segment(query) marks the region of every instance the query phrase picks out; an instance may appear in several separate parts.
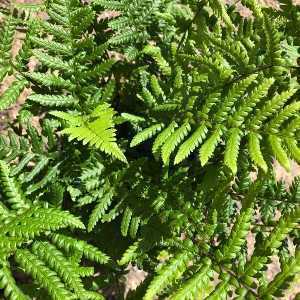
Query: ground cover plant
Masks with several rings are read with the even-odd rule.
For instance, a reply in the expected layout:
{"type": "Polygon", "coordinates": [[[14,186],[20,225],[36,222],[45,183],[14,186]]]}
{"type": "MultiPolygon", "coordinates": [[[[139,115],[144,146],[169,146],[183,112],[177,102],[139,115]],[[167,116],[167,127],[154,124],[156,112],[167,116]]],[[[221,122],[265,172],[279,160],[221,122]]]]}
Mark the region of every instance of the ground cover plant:
{"type": "Polygon", "coordinates": [[[13,300],[28,299],[182,299],[283,299],[299,279],[300,267],[300,181],[297,177],[289,188],[275,180],[273,164],[275,160],[289,172],[292,160],[300,163],[300,116],[299,87],[300,7],[287,0],[281,0],[279,10],[268,8],[253,0],[240,1],[251,12],[247,18],[240,15],[235,4],[226,4],[222,1],[176,0],[44,0],[43,2],[24,4],[9,2],[0,6],[0,82],[6,85],[0,96],[0,111],[4,112],[18,104],[17,117],[8,121],[0,137],[0,298],[13,300]],[[125,294],[121,286],[129,265],[136,266],[147,274],[137,289],[125,294]],[[266,274],[273,257],[279,258],[280,270],[272,280],[266,274]],[[17,40],[21,45],[17,51],[12,51],[17,40]]]}

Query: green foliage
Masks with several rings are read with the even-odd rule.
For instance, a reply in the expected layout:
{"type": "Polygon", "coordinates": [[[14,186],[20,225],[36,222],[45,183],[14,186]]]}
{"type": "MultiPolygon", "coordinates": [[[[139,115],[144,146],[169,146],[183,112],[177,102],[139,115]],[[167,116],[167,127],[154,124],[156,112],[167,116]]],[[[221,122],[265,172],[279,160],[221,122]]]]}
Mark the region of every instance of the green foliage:
{"type": "Polygon", "coordinates": [[[280,11],[263,7],[255,1],[241,1],[253,13],[253,18],[245,18],[238,13],[235,4],[229,5],[222,1],[174,0],[45,0],[40,4],[0,3],[0,108],[1,112],[0,163],[0,299],[109,299],[113,293],[116,299],[124,299],[123,283],[130,264],[145,271],[148,277],[137,290],[128,292],[127,299],[273,299],[287,296],[299,273],[300,181],[297,177],[287,189],[284,182],[277,182],[273,171],[274,159],[289,172],[295,161],[300,162],[299,73],[300,26],[299,7],[286,0],[280,2],[280,11]],[[265,272],[274,255],[279,259],[280,271],[271,281],[265,272]],[[9,118],[12,109],[17,118],[9,118]]]}

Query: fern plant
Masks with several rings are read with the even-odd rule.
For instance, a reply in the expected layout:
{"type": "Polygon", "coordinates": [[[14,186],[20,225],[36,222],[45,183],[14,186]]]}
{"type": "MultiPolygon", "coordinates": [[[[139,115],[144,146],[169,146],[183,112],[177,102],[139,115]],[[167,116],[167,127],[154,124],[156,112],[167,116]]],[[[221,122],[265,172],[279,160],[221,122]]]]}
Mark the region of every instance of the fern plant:
{"type": "Polygon", "coordinates": [[[285,182],[276,182],[273,170],[275,160],[288,171],[291,167],[291,160],[300,161],[299,142],[299,24],[299,7],[286,0],[280,2],[281,9],[276,11],[262,6],[254,0],[242,0],[253,16],[246,19],[238,13],[236,5],[216,0],[157,0],[153,1],[103,0],[45,0],[40,3],[0,3],[0,84],[0,112],[17,107],[17,117],[6,124],[0,136],[0,298],[8,299],[147,299],[275,299],[286,295],[297,279],[300,264],[299,247],[299,177],[287,188],[285,182]],[[128,271],[128,264],[138,267],[149,275],[136,291],[124,292],[124,277],[128,271]],[[270,281],[265,271],[276,256],[279,260],[280,272],[270,281]]]}
{"type": "MultiPolygon", "coordinates": [[[[167,93],[161,88],[157,75],[148,75],[148,83],[143,83],[141,99],[153,112],[154,117],[149,120],[151,125],[137,134],[130,143],[132,147],[137,145],[155,136],[152,150],[154,155],[160,155],[165,165],[169,164],[171,154],[177,149],[173,164],[179,164],[199,147],[199,160],[203,166],[212,158],[219,143],[225,143],[224,156],[224,164],[230,168],[233,174],[237,173],[238,155],[244,143],[254,164],[266,172],[268,167],[264,157],[261,143],[261,139],[269,141],[265,146],[278,160],[285,168],[289,170],[289,156],[299,161],[297,143],[294,137],[298,127],[298,119],[296,115],[299,110],[299,102],[292,100],[297,91],[297,86],[291,86],[279,93],[275,89],[273,77],[267,78],[255,73],[230,85],[225,93],[217,87],[210,91],[205,89],[210,80],[210,76],[216,76],[211,69],[210,73],[194,70],[191,76],[189,66],[178,65],[175,55],[173,58],[174,68],[164,59],[159,48],[152,46],[146,46],[144,53],[153,57],[164,76],[169,76],[168,82],[166,86],[167,93]],[[188,90],[183,83],[187,81],[194,87],[188,90]]],[[[227,68],[223,72],[228,75],[233,74],[234,70],[227,68]]],[[[195,56],[193,60],[201,64],[201,59],[195,56]]],[[[173,44],[174,55],[177,46],[173,44]]]]}
{"type": "Polygon", "coordinates": [[[73,237],[64,235],[58,231],[65,228],[78,229],[85,229],[80,219],[63,210],[43,205],[40,201],[27,198],[16,182],[15,178],[10,176],[10,169],[5,162],[1,161],[0,166],[3,203],[1,201],[1,266],[0,270],[1,286],[4,291],[4,296],[11,299],[30,299],[28,295],[19,287],[14,278],[15,273],[19,270],[29,275],[34,280],[32,284],[45,290],[52,299],[103,299],[102,295],[96,292],[86,290],[82,281],[81,277],[93,275],[94,271],[92,267],[80,267],[82,257],[101,263],[107,263],[109,259],[107,255],[83,240],[81,241],[73,237]]]}

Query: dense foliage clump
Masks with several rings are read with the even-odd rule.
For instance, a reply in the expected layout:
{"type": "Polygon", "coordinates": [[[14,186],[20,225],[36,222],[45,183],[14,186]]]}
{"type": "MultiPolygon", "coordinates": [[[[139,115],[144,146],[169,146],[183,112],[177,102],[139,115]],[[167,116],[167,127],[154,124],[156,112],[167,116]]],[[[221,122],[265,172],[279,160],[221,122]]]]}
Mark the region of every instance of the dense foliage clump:
{"type": "Polygon", "coordinates": [[[289,172],[293,160],[300,163],[300,117],[299,86],[300,8],[288,0],[280,2],[280,11],[264,7],[253,0],[243,0],[242,4],[252,13],[247,19],[238,13],[237,7],[218,0],[153,0],[45,0],[38,4],[8,3],[0,6],[0,81],[4,87],[0,97],[0,110],[4,112],[14,106],[25,95],[15,120],[10,120],[0,138],[0,298],[13,300],[34,299],[111,299],[123,299],[124,294],[119,287],[130,263],[147,272],[147,278],[136,290],[129,293],[126,298],[147,300],[162,299],[276,299],[285,295],[299,278],[300,262],[300,182],[297,177],[288,189],[282,182],[276,182],[273,167],[274,159],[289,172]],[[276,255],[280,263],[280,272],[270,281],[265,274],[268,266],[276,255]],[[254,240],[254,250],[250,252],[249,240],[254,240]],[[15,51],[16,40],[22,45],[15,51]]]}

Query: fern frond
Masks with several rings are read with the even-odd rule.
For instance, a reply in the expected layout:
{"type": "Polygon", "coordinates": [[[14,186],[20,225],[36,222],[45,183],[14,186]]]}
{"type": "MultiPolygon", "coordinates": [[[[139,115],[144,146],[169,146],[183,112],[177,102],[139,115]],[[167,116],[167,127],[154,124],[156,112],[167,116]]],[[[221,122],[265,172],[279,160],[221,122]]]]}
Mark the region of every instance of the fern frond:
{"type": "Polygon", "coordinates": [[[277,227],[272,231],[265,244],[264,247],[266,249],[274,250],[279,248],[289,232],[295,228],[300,220],[300,206],[297,206],[292,212],[282,216],[279,221],[277,227]]]}
{"type": "Polygon", "coordinates": [[[173,132],[168,138],[162,147],[161,152],[162,159],[165,165],[166,164],[167,164],[169,160],[169,158],[171,154],[180,143],[187,135],[191,129],[190,123],[186,122],[173,132]]]}
{"type": "Polygon", "coordinates": [[[0,183],[5,194],[7,198],[8,203],[11,205],[12,209],[19,210],[21,210],[29,208],[29,204],[28,201],[22,193],[15,181],[15,179],[10,177],[10,173],[8,165],[3,161],[0,160],[0,183]]]}
{"type": "Polygon", "coordinates": [[[121,224],[121,232],[123,236],[127,236],[131,220],[132,220],[132,216],[133,214],[132,210],[128,207],[127,207],[124,212],[121,224]]]}
{"type": "Polygon", "coordinates": [[[38,103],[43,106],[56,107],[66,107],[73,106],[78,103],[77,99],[70,95],[47,95],[37,94],[33,94],[28,97],[28,99],[37,103],[38,103]]]}
{"type": "Polygon", "coordinates": [[[233,30],[235,26],[231,20],[230,16],[228,15],[225,6],[224,8],[225,4],[224,3],[218,0],[210,0],[208,1],[209,5],[215,14],[221,18],[229,29],[232,30],[233,30]]]}
{"type": "Polygon", "coordinates": [[[276,296],[282,296],[282,294],[287,287],[291,284],[292,284],[291,278],[292,278],[300,272],[300,250],[296,251],[295,257],[293,257],[286,263],[284,263],[284,265],[280,273],[278,273],[272,281],[266,286],[259,289],[259,294],[262,298],[263,297],[271,295],[276,296]]]}
{"type": "Polygon", "coordinates": [[[171,74],[171,69],[168,63],[164,58],[161,53],[160,48],[151,45],[147,45],[143,50],[144,53],[152,57],[156,62],[162,72],[165,76],[170,76],[171,74]]]}
{"type": "Polygon", "coordinates": [[[118,261],[118,264],[121,266],[126,265],[134,260],[138,255],[138,250],[140,242],[140,240],[138,240],[130,246],[129,247],[123,254],[122,258],[118,261]]]}
{"type": "Polygon", "coordinates": [[[47,87],[63,88],[67,88],[71,91],[74,87],[74,85],[68,80],[63,79],[63,78],[53,74],[48,74],[36,72],[32,72],[34,73],[26,73],[26,76],[30,78],[36,82],[41,84],[47,87]]]}
{"type": "Polygon", "coordinates": [[[217,146],[221,139],[223,134],[223,130],[222,126],[218,126],[214,131],[212,134],[201,147],[200,149],[199,156],[202,167],[203,166],[206,164],[213,154],[217,146]]]}
{"type": "Polygon", "coordinates": [[[27,250],[22,250],[20,249],[16,251],[15,258],[16,262],[28,273],[44,288],[48,291],[49,295],[54,299],[58,300],[67,299],[73,299],[74,295],[68,291],[60,280],[56,273],[50,269],[35,255],[31,253],[27,250]]]}
{"type": "Polygon", "coordinates": [[[83,254],[86,258],[99,263],[104,264],[108,262],[109,261],[109,257],[105,254],[95,247],[89,244],[84,241],[79,241],[76,239],[69,236],[64,235],[56,233],[51,235],[51,239],[55,245],[57,245],[59,248],[64,249],[67,251],[72,250],[76,250],[83,254]]]}
{"type": "Polygon", "coordinates": [[[172,121],[169,126],[165,129],[159,134],[158,135],[155,140],[153,144],[152,151],[154,153],[156,153],[158,150],[165,142],[174,132],[178,125],[177,124],[175,121],[172,121]]]}
{"type": "Polygon", "coordinates": [[[135,135],[130,144],[130,147],[132,147],[136,146],[145,141],[149,139],[155,135],[163,129],[164,126],[161,122],[160,124],[156,124],[151,126],[147,128],[135,135]]]}
{"type": "Polygon", "coordinates": [[[38,46],[40,46],[40,47],[48,50],[51,52],[55,53],[59,53],[63,55],[66,55],[71,56],[72,54],[72,48],[67,44],[60,43],[53,41],[40,38],[32,36],[31,39],[32,42],[38,46]]]}
{"type": "Polygon", "coordinates": [[[229,90],[228,94],[224,100],[222,104],[216,114],[215,117],[216,122],[220,123],[224,121],[226,118],[228,113],[231,109],[235,103],[245,92],[248,87],[254,82],[257,77],[257,74],[253,74],[237,83],[233,85],[233,87],[229,90]]]}
{"type": "Polygon", "coordinates": [[[221,274],[226,278],[222,278],[222,281],[216,286],[214,290],[206,299],[207,300],[225,300],[227,299],[227,295],[230,288],[230,283],[229,285],[230,277],[228,274],[221,274]]]}
{"type": "Polygon", "coordinates": [[[109,105],[105,104],[101,104],[93,111],[91,115],[86,117],[88,119],[89,117],[96,118],[96,120],[88,122],[84,122],[85,117],[81,117],[82,121],[76,124],[73,115],[68,116],[64,113],[54,112],[53,115],[55,115],[66,120],[71,121],[70,123],[71,127],[64,129],[60,133],[69,135],[69,141],[76,139],[83,142],[83,144],[89,144],[93,146],[110,155],[111,155],[124,162],[127,162],[126,158],[121,150],[118,146],[116,142],[116,137],[113,120],[114,112],[109,105]]]}
{"type": "Polygon", "coordinates": [[[242,133],[240,129],[236,128],[232,128],[229,132],[229,137],[227,142],[226,145],[224,160],[225,165],[227,165],[231,170],[234,175],[237,173],[237,162],[240,144],[241,138],[242,133]]]}
{"type": "Polygon", "coordinates": [[[143,299],[146,300],[152,300],[154,297],[159,295],[167,286],[171,284],[177,279],[179,279],[186,269],[188,264],[192,257],[190,253],[183,252],[178,254],[167,263],[162,268],[157,276],[151,282],[143,299]]]}
{"type": "Polygon", "coordinates": [[[248,147],[250,157],[253,162],[258,166],[266,173],[268,169],[267,163],[265,161],[263,155],[261,151],[260,142],[260,136],[256,133],[250,132],[248,136],[249,136],[249,140],[248,147]]]}
{"type": "Polygon", "coordinates": [[[21,79],[16,79],[4,92],[0,97],[0,111],[7,109],[17,102],[17,100],[21,93],[27,85],[28,84],[27,80],[21,79]]]}
{"type": "Polygon", "coordinates": [[[99,199],[97,204],[93,210],[91,215],[90,216],[88,226],[88,231],[91,232],[96,225],[99,220],[101,220],[102,217],[105,213],[108,208],[112,202],[113,197],[113,193],[114,192],[110,191],[106,193],[99,199]]]}
{"type": "Polygon", "coordinates": [[[77,272],[75,266],[70,262],[72,261],[67,260],[63,253],[59,251],[56,247],[47,242],[35,242],[32,247],[33,254],[35,254],[38,258],[46,263],[50,268],[56,272],[67,286],[78,295],[85,291],[83,284],[77,272]]]}
{"type": "Polygon", "coordinates": [[[38,60],[40,63],[50,68],[57,69],[55,70],[69,71],[70,69],[70,64],[57,56],[52,56],[40,50],[35,49],[32,51],[34,55],[38,60]]]}
{"type": "Polygon", "coordinates": [[[232,229],[231,234],[227,242],[221,250],[218,250],[217,255],[218,255],[220,260],[228,260],[236,258],[239,254],[240,249],[241,247],[245,242],[246,235],[248,234],[251,224],[251,220],[253,213],[253,208],[247,208],[247,209],[241,212],[236,221],[232,229]]]}
{"type": "Polygon", "coordinates": [[[260,129],[264,121],[269,117],[277,112],[288,100],[290,98],[296,93],[297,89],[292,88],[279,94],[275,96],[269,101],[260,109],[258,110],[253,118],[249,120],[249,124],[252,129],[256,130],[260,129]]]}
{"type": "Polygon", "coordinates": [[[211,278],[213,274],[213,272],[211,269],[211,262],[212,261],[208,260],[200,267],[199,271],[195,274],[188,280],[184,284],[181,288],[172,295],[170,299],[173,300],[190,300],[198,298],[200,299],[204,299],[210,286],[211,286],[211,278]]]}
{"type": "Polygon", "coordinates": [[[281,125],[290,118],[296,115],[297,113],[300,109],[300,102],[298,101],[299,102],[295,102],[284,107],[284,109],[278,113],[278,115],[273,118],[266,126],[266,130],[269,131],[273,134],[277,134],[281,125]]]}
{"type": "Polygon", "coordinates": [[[21,291],[21,290],[17,285],[15,280],[11,272],[10,267],[8,262],[0,262],[0,289],[4,289],[4,295],[6,299],[17,300],[27,300],[31,299],[25,294],[21,291]]]}
{"type": "Polygon", "coordinates": [[[242,125],[245,119],[261,99],[267,95],[269,89],[274,82],[274,78],[265,78],[262,83],[253,90],[251,94],[247,97],[243,103],[233,115],[232,120],[232,122],[233,126],[238,127],[242,125]]]}
{"type": "Polygon", "coordinates": [[[273,152],[276,158],[283,167],[288,171],[290,170],[290,163],[289,158],[287,154],[282,145],[282,142],[280,138],[276,136],[272,135],[270,135],[268,139],[271,146],[273,152]]]}
{"type": "Polygon", "coordinates": [[[0,37],[0,55],[1,53],[0,64],[2,65],[4,61],[10,60],[9,59],[11,54],[11,50],[14,37],[17,23],[15,18],[12,16],[10,16],[5,19],[1,32],[2,30],[0,37]]]}
{"type": "Polygon", "coordinates": [[[200,125],[197,130],[193,133],[191,137],[190,137],[181,145],[175,158],[174,164],[178,164],[186,158],[201,144],[205,138],[208,131],[206,124],[205,123],[201,125],[200,125]]]}

